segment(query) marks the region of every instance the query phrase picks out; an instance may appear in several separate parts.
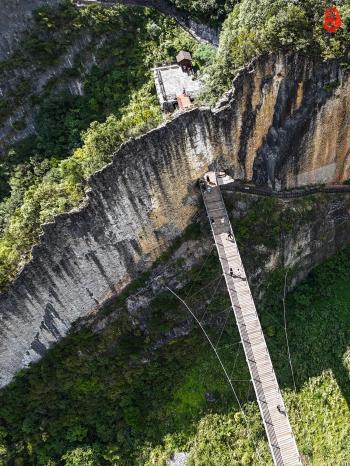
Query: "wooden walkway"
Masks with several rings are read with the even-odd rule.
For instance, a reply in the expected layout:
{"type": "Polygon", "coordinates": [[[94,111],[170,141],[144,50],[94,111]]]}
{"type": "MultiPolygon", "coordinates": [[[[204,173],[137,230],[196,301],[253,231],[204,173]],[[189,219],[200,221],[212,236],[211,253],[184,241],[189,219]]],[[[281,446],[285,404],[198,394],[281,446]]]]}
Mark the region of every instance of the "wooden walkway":
{"type": "Polygon", "coordinates": [[[250,289],[234,237],[228,239],[228,233],[233,233],[221,192],[216,184],[216,177],[211,174],[212,183],[202,186],[203,197],[219,256],[235,316],[251,377],[267,436],[270,448],[275,465],[291,466],[302,465],[296,442],[294,438],[276,377],[250,289]]]}

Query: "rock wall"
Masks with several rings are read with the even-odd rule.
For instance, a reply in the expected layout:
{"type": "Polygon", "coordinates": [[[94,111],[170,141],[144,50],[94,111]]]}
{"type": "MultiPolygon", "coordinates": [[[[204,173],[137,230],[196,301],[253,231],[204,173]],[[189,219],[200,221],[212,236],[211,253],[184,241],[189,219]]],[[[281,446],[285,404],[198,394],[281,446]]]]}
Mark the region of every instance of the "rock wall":
{"type": "MultiPolygon", "coordinates": [[[[312,269],[337,253],[350,242],[350,193],[342,194],[321,194],[309,195],[303,198],[287,200],[274,200],[274,211],[278,214],[276,218],[262,218],[258,220],[261,225],[251,231],[248,238],[242,241],[241,251],[254,297],[258,302],[265,292],[264,286],[269,273],[278,269],[288,269],[288,283],[291,289],[305,279],[312,269]]],[[[233,218],[233,225],[251,217],[250,224],[257,223],[254,204],[258,202],[270,202],[271,200],[255,195],[225,192],[224,197],[226,205],[233,218]]]]}
{"type": "Polygon", "coordinates": [[[1,3],[0,28],[0,60],[6,59],[14,50],[18,44],[22,34],[22,32],[26,30],[31,22],[32,18],[32,11],[40,7],[47,5],[57,5],[62,0],[2,0],[1,3]]]}
{"type": "Polygon", "coordinates": [[[74,321],[95,309],[113,294],[118,292],[140,272],[148,268],[152,262],[191,221],[198,209],[199,195],[194,186],[194,181],[208,169],[227,168],[234,176],[244,179],[285,186],[300,185],[300,176],[308,176],[308,182],[315,181],[316,174],[323,171],[325,181],[332,182],[349,178],[348,154],[349,110],[347,91],[350,81],[335,61],[325,65],[313,63],[301,56],[277,56],[261,57],[238,75],[234,82],[234,88],[214,111],[207,108],[194,109],[179,116],[165,125],[137,139],[130,140],[113,156],[113,162],[92,177],[86,201],[82,208],[57,217],[53,223],[44,225],[40,244],[33,248],[32,259],[23,269],[16,280],[0,298],[0,385],[8,383],[18,369],[39,358],[50,345],[64,336],[74,321]],[[330,144],[320,158],[321,145],[316,138],[323,124],[322,136],[336,127],[338,145],[330,144]],[[324,87],[338,80],[337,88],[330,91],[324,87]],[[326,116],[332,110],[332,120],[326,120],[326,116]],[[331,164],[336,165],[334,170],[326,169],[331,164]]]}
{"type": "Polygon", "coordinates": [[[250,71],[242,72],[234,81],[235,93],[231,92],[228,96],[228,107],[235,110],[235,116],[231,120],[231,132],[234,142],[231,148],[236,162],[234,175],[262,185],[267,184],[277,189],[320,183],[330,183],[347,180],[350,176],[349,164],[350,144],[350,82],[349,73],[344,71],[336,60],[325,63],[320,63],[299,55],[280,55],[254,61],[250,71]]]}
{"type": "MultiPolygon", "coordinates": [[[[83,34],[76,38],[72,45],[68,47],[65,53],[58,61],[55,65],[50,67],[45,70],[41,69],[37,69],[33,66],[28,65],[22,68],[17,68],[15,72],[5,73],[0,78],[0,94],[6,99],[14,92],[23,80],[30,80],[30,89],[19,105],[12,104],[11,113],[6,119],[0,123],[0,159],[7,153],[8,148],[36,132],[35,121],[37,106],[33,104],[32,96],[36,96],[36,100],[40,100],[45,87],[50,83],[55,91],[68,90],[73,95],[83,95],[83,82],[84,78],[90,71],[92,67],[98,63],[95,56],[95,51],[98,50],[98,46],[94,46],[92,38],[89,34],[83,34]],[[78,62],[81,72],[79,78],[69,78],[63,77],[66,71],[74,68],[78,62]],[[24,128],[18,129],[15,123],[19,121],[25,121],[24,128]],[[12,76],[10,79],[8,75],[12,76]]],[[[99,45],[104,44],[104,39],[102,36],[99,45]]]]}

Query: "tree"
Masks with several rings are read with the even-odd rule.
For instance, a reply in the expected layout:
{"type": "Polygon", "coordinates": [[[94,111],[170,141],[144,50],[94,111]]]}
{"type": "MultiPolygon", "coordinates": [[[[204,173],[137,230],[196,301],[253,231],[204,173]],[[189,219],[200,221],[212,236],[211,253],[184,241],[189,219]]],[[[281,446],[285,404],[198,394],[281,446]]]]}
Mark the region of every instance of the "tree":
{"type": "Polygon", "coordinates": [[[349,50],[350,38],[349,30],[350,20],[350,7],[346,5],[339,6],[345,26],[331,37],[323,30],[323,18],[325,5],[323,0],[307,0],[296,4],[282,0],[243,0],[236,5],[228,16],[223,26],[220,38],[220,45],[215,60],[208,70],[205,90],[202,99],[214,102],[226,91],[230,89],[234,77],[239,69],[257,55],[263,53],[282,51],[299,51],[320,59],[329,59],[339,57],[345,57],[349,50]]]}
{"type": "Polygon", "coordinates": [[[75,449],[71,450],[61,457],[65,466],[98,466],[97,456],[91,446],[86,446],[84,447],[79,447],[75,449]]]}
{"type": "Polygon", "coordinates": [[[0,428],[0,466],[6,466],[8,457],[8,453],[5,441],[6,434],[4,430],[0,428]]]}

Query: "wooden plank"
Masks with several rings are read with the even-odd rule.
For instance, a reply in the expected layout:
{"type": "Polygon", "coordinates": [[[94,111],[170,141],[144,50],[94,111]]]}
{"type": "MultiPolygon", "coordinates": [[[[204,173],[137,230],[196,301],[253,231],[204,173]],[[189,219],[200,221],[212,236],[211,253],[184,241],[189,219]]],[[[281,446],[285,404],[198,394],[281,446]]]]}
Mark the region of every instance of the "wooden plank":
{"type": "Polygon", "coordinates": [[[203,197],[209,219],[214,217],[215,223],[211,226],[220,261],[236,319],[253,384],[260,410],[263,419],[272,456],[275,464],[279,466],[301,466],[301,462],[297,447],[287,415],[281,414],[276,407],[280,405],[285,409],[283,401],[266,343],[261,327],[243,265],[235,239],[228,239],[227,233],[232,230],[220,190],[217,186],[211,186],[211,193],[204,192],[203,197]],[[230,275],[230,268],[233,272],[233,276],[230,275]]]}

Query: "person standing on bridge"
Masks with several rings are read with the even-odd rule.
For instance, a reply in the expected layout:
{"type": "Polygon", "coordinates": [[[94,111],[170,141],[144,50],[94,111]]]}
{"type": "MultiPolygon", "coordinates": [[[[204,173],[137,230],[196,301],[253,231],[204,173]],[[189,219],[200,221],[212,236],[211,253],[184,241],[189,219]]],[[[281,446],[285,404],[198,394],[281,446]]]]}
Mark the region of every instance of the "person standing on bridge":
{"type": "Polygon", "coordinates": [[[233,277],[234,276],[232,267],[230,267],[230,276],[233,277]]]}
{"type": "Polygon", "coordinates": [[[286,414],[285,410],[280,406],[282,405],[277,405],[277,409],[279,412],[280,413],[284,415],[286,415],[286,414]]]}
{"type": "Polygon", "coordinates": [[[234,238],[232,233],[231,230],[228,234],[228,240],[233,240],[234,238]]]}

